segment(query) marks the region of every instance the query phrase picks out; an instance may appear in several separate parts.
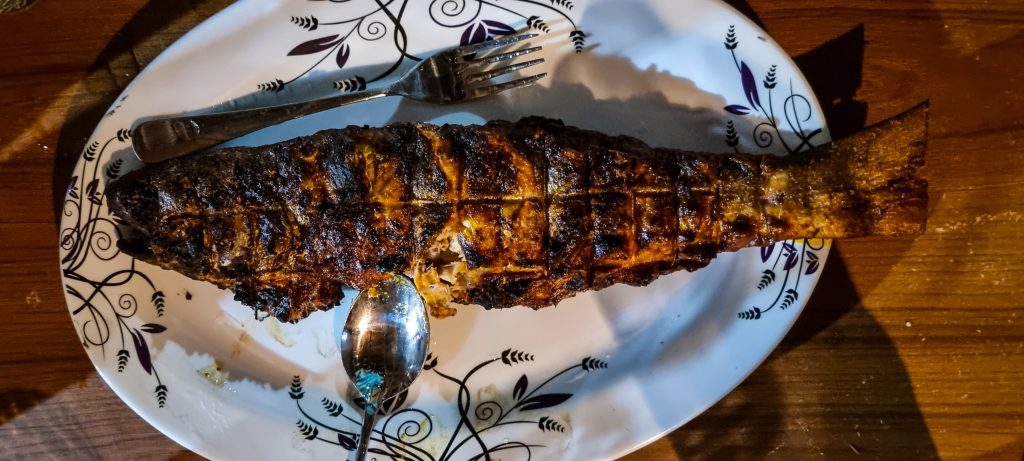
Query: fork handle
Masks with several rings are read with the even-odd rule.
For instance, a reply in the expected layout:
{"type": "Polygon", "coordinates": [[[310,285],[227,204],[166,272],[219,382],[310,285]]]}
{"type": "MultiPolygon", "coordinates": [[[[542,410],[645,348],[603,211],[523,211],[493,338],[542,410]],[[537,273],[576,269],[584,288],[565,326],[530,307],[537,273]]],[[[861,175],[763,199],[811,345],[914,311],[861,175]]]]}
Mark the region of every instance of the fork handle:
{"type": "Polygon", "coordinates": [[[140,123],[133,129],[132,141],[135,151],[141,160],[147,163],[154,163],[206,149],[255,131],[303,116],[345,105],[374,99],[393,94],[392,87],[377,89],[303,102],[262,108],[197,115],[151,119],[140,123]]]}

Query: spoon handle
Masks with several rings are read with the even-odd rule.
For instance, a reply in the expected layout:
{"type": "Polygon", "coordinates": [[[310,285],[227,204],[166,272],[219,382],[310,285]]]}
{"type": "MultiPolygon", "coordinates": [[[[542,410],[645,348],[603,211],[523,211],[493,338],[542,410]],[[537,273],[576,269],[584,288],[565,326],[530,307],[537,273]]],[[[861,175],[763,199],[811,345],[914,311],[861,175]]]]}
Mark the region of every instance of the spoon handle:
{"type": "Polygon", "coordinates": [[[367,403],[364,415],[357,451],[356,461],[362,461],[365,459],[373,430],[377,416],[376,411],[371,410],[371,404],[367,403]]]}

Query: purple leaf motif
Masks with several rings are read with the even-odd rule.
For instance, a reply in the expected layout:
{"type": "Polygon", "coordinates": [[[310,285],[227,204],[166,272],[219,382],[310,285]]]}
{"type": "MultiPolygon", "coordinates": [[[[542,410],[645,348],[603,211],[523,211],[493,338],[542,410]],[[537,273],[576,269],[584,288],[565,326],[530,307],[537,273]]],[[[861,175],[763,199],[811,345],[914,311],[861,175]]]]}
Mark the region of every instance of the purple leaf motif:
{"type": "Polygon", "coordinates": [[[340,446],[345,449],[349,451],[353,451],[357,448],[357,444],[354,438],[342,433],[338,433],[338,441],[340,446]]]}
{"type": "Polygon", "coordinates": [[[796,252],[793,252],[788,254],[784,268],[787,271],[791,269],[796,265],[798,260],[798,256],[796,252]]]}
{"type": "Polygon", "coordinates": [[[492,39],[497,36],[510,35],[515,34],[516,30],[510,26],[501,22],[493,20],[484,20],[472,24],[465,29],[460,40],[460,45],[463,46],[479,43],[492,39]]]}
{"type": "Polygon", "coordinates": [[[812,252],[808,252],[807,255],[809,263],[804,275],[810,275],[814,273],[818,270],[819,266],[819,259],[817,255],[812,252]]]}
{"type": "Polygon", "coordinates": [[[338,34],[335,35],[327,36],[305,42],[292,49],[287,56],[304,55],[312,54],[326,50],[332,47],[341,41],[338,34]]]}
{"type": "Polygon", "coordinates": [[[570,398],[573,394],[557,393],[539,395],[529,398],[521,402],[520,411],[526,411],[547,408],[561,404],[570,398]]]}
{"type": "Polygon", "coordinates": [[[773,252],[776,245],[772,244],[769,246],[760,248],[760,251],[762,262],[767,262],[773,252]]]}
{"type": "Polygon", "coordinates": [[[339,69],[343,69],[348,60],[350,55],[350,48],[348,44],[342,44],[342,45],[336,56],[336,62],[339,69]]]}
{"type": "Polygon", "coordinates": [[[512,35],[516,33],[516,30],[510,26],[501,22],[492,20],[482,20],[486,27],[488,35],[492,38],[498,35],[512,35]]]}
{"type": "Polygon", "coordinates": [[[151,324],[145,324],[141,326],[141,330],[145,332],[154,334],[159,333],[166,331],[166,327],[162,325],[149,323],[151,324]]]}
{"type": "Polygon", "coordinates": [[[137,355],[140,364],[147,373],[148,374],[152,374],[152,364],[148,347],[144,337],[138,330],[133,329],[128,332],[131,334],[137,355]]]}
{"type": "Polygon", "coordinates": [[[745,115],[750,112],[750,108],[742,105],[729,105],[724,108],[726,111],[736,115],[745,115]]]}
{"type": "Polygon", "coordinates": [[[753,108],[761,107],[757,86],[752,72],[745,62],[741,62],[741,69],[740,69],[743,88],[747,99],[753,108]]]}
{"type": "Polygon", "coordinates": [[[97,192],[99,183],[99,179],[97,178],[89,182],[86,187],[86,195],[89,196],[95,195],[97,192]]]}
{"type": "Polygon", "coordinates": [[[528,386],[528,380],[527,375],[523,374],[516,383],[513,390],[513,397],[517,400],[521,399],[525,393],[528,386]]]}
{"type": "Polygon", "coordinates": [[[480,43],[486,40],[487,36],[487,31],[485,26],[480,23],[474,23],[465,29],[460,40],[460,46],[464,46],[472,44],[480,43]]]}
{"type": "Polygon", "coordinates": [[[383,413],[387,414],[399,408],[403,405],[406,400],[408,396],[408,389],[407,389],[394,396],[382,402],[381,409],[383,413]]]}
{"type": "Polygon", "coordinates": [[[91,181],[87,186],[85,191],[89,201],[99,206],[101,202],[101,197],[98,190],[99,182],[99,177],[91,181]]]}

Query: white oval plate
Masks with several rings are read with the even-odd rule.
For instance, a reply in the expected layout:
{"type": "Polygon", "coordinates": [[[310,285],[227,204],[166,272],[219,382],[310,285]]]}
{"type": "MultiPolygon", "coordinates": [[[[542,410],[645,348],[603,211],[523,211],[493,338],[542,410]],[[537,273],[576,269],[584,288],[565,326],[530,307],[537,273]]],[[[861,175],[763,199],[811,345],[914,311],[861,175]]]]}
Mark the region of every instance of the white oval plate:
{"type": "MultiPolygon", "coordinates": [[[[93,134],[70,182],[61,225],[61,261],[70,315],[92,362],[113,390],[149,423],[192,451],[216,459],[341,459],[354,446],[359,420],[336,349],[338,328],[347,314],[347,304],[292,325],[257,320],[226,291],[133,260],[116,250],[117,231],[104,205],[105,183],[138,165],[131,152],[129,127],[140,117],[223,107],[242,107],[331,94],[388,80],[435,50],[528,28],[539,33],[546,64],[530,69],[549,73],[543,84],[472,104],[444,107],[420,105],[389,98],[330,111],[247,136],[236,143],[262,144],[350,124],[382,125],[396,120],[465,123],[533,115],[561,118],[568,124],[638,137],[654,145],[701,150],[785,153],[829,140],[816,99],[795,65],[766,34],[734,10],[717,0],[432,0],[381,0],[326,1],[242,0],[202,24],[163,53],[121,95],[93,134]]],[[[377,426],[373,446],[377,459],[458,460],[484,458],[590,460],[620,456],[687,422],[724,396],[761,363],[792,325],[813,288],[828,253],[827,241],[795,241],[722,256],[702,271],[664,276],[645,288],[621,286],[579,295],[550,309],[488,311],[466,306],[454,318],[433,321],[428,369],[401,402],[394,402],[377,426]]]]}

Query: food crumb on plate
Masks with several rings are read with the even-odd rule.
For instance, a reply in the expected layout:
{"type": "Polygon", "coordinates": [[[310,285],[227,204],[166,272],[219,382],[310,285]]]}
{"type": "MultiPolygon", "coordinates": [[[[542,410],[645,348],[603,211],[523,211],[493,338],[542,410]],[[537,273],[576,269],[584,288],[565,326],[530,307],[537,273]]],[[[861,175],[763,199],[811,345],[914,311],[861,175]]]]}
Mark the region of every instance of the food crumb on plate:
{"type": "Polygon", "coordinates": [[[296,344],[295,340],[285,334],[281,327],[281,322],[272,317],[264,321],[267,325],[269,335],[276,341],[286,347],[291,347],[296,344]]]}
{"type": "Polygon", "coordinates": [[[227,379],[228,373],[224,370],[222,368],[219,362],[215,359],[210,365],[201,369],[197,370],[198,374],[211,384],[217,387],[223,387],[227,379]]]}

